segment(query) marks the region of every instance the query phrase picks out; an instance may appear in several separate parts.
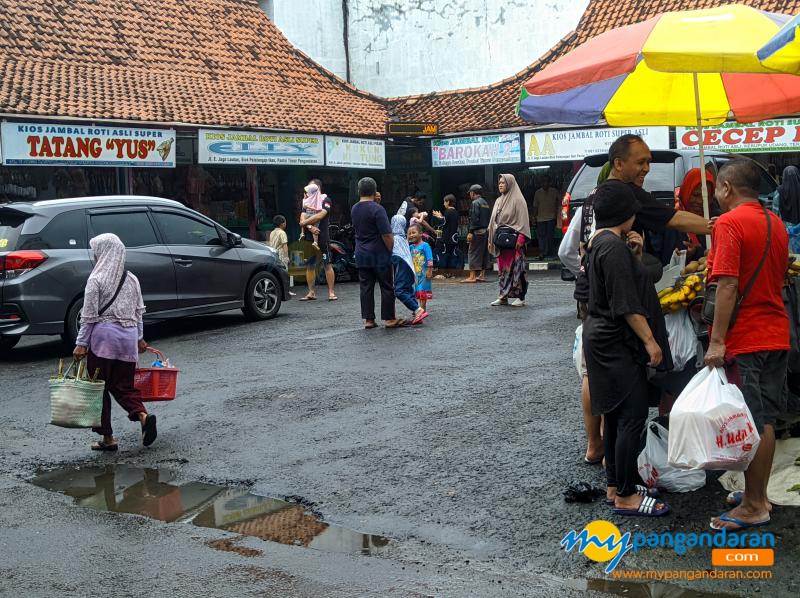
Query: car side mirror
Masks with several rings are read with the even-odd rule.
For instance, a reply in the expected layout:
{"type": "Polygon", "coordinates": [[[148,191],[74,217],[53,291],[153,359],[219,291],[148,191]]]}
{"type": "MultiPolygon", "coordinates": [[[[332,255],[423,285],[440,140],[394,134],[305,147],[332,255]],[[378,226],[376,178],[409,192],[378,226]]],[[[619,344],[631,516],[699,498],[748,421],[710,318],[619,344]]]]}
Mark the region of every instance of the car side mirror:
{"type": "Polygon", "coordinates": [[[242,238],[239,234],[228,232],[226,236],[226,245],[230,248],[236,247],[242,245],[242,238]]]}

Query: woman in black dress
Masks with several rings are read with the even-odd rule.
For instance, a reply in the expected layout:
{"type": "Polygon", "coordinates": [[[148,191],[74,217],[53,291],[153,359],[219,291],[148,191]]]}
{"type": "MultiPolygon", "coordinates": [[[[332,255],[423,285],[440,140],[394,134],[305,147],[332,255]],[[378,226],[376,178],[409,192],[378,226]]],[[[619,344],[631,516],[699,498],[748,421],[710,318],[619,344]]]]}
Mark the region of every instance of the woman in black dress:
{"type": "Polygon", "coordinates": [[[584,323],[583,338],[593,415],[604,415],[604,441],[608,489],[606,497],[618,515],[659,516],[669,513],[669,506],[655,499],[645,487],[637,485],[637,460],[641,437],[648,415],[648,399],[647,368],[673,369],[664,321],[656,292],[646,269],[641,262],[643,243],[641,236],[632,230],[638,203],[630,186],[619,181],[613,180],[602,184],[596,191],[594,203],[594,216],[597,229],[588,245],[585,264],[589,282],[588,317],[584,323]]]}

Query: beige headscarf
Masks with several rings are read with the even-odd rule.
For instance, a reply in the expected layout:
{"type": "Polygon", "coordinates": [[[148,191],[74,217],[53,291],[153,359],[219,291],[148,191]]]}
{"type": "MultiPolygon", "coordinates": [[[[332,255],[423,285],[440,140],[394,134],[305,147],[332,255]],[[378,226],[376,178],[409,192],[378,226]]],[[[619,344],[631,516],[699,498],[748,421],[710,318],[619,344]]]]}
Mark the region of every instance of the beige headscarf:
{"type": "Polygon", "coordinates": [[[497,227],[504,225],[510,227],[530,240],[531,236],[529,215],[526,202],[512,174],[501,174],[500,176],[506,183],[507,191],[496,200],[492,213],[488,230],[488,237],[489,251],[496,256],[499,252],[492,244],[497,227]]]}

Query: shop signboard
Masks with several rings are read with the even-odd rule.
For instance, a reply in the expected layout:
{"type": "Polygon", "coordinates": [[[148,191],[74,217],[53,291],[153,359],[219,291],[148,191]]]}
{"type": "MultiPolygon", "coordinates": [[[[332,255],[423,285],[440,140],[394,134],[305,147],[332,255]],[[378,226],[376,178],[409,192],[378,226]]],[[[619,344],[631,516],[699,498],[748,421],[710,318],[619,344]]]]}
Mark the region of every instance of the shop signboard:
{"type": "Polygon", "coordinates": [[[508,163],[517,163],[521,161],[520,142],[520,136],[516,133],[499,134],[468,137],[437,139],[431,140],[432,160],[433,167],[444,167],[478,165],[486,165],[508,163]]]}
{"type": "Polygon", "coordinates": [[[384,140],[329,136],[325,135],[325,161],[327,166],[336,167],[374,169],[385,169],[386,164],[385,151],[385,144],[384,140]]]}
{"type": "Polygon", "coordinates": [[[115,126],[102,126],[45,122],[3,122],[1,130],[3,150],[2,164],[6,165],[49,166],[63,165],[68,166],[114,167],[121,166],[159,168],[171,168],[175,167],[176,135],[173,129],[151,129],[115,126]]]}
{"type": "Polygon", "coordinates": [[[669,149],[669,127],[639,127],[637,128],[616,128],[574,129],[555,131],[538,131],[525,134],[525,162],[530,163],[581,160],[588,155],[607,152],[612,143],[619,137],[625,134],[633,134],[641,136],[652,149],[669,149]]]}
{"type": "Polygon", "coordinates": [[[199,134],[198,163],[203,164],[250,164],[281,165],[311,165],[322,166],[324,162],[324,147],[322,135],[317,135],[275,132],[218,130],[200,129],[199,134]]]}
{"type": "MultiPolygon", "coordinates": [[[[746,125],[733,122],[727,122],[721,125],[703,127],[703,139],[704,147],[720,151],[747,153],[786,152],[795,152],[800,151],[800,119],[794,118],[763,121],[746,125]]],[[[700,137],[696,128],[676,127],[677,148],[682,149],[698,149],[700,137]]]]}

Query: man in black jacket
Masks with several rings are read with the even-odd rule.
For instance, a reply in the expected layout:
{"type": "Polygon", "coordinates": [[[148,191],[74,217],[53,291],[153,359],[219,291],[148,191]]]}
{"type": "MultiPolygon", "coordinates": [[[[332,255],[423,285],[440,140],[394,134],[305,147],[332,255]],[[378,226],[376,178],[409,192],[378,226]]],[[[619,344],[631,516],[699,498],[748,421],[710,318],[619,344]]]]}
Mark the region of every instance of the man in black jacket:
{"type": "Polygon", "coordinates": [[[485,282],[485,274],[490,265],[487,232],[491,213],[491,209],[488,203],[482,196],[482,186],[475,184],[469,188],[469,196],[472,201],[469,216],[469,230],[467,240],[469,244],[468,257],[469,277],[461,282],[467,283],[485,282]]]}

